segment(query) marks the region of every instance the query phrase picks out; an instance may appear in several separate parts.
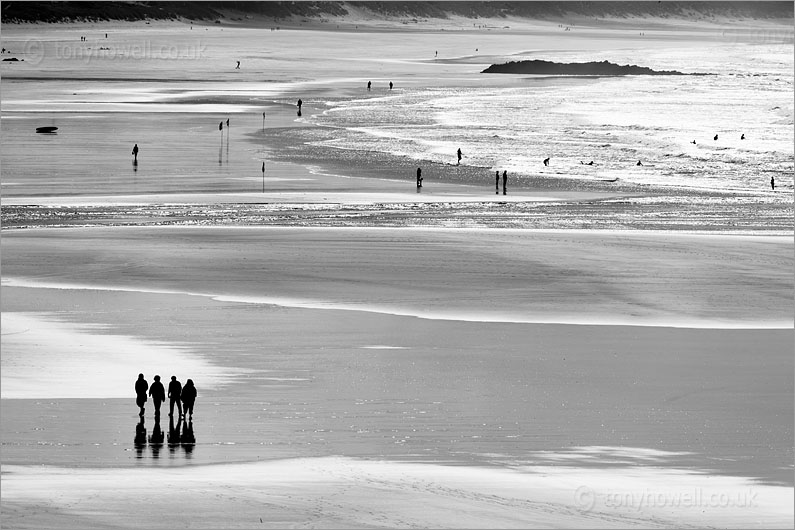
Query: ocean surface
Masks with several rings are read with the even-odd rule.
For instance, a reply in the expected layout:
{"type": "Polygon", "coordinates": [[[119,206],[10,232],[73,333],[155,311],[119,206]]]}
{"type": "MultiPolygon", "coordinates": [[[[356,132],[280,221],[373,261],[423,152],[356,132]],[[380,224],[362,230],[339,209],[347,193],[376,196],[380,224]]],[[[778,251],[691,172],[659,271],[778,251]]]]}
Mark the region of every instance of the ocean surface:
{"type": "MultiPolygon", "coordinates": [[[[512,76],[518,86],[489,86],[489,81],[460,87],[414,87],[326,101],[327,110],[304,118],[307,122],[335,129],[331,139],[325,134],[314,143],[332,148],[385,153],[422,161],[456,164],[456,149],[463,150],[462,164],[509,172],[513,183],[521,184],[524,177],[552,176],[565,179],[614,180],[657,186],[728,192],[769,192],[771,177],[775,177],[777,188],[793,189],[793,46],[784,45],[737,45],[706,49],[670,48],[663,50],[624,50],[612,55],[613,62],[712,75],[596,77],[485,74],[481,76],[512,76]],[[550,158],[549,167],[542,164],[544,158],[550,158]]],[[[585,62],[594,60],[594,54],[581,52],[527,53],[510,60],[541,58],[563,62],[585,62]]]]}

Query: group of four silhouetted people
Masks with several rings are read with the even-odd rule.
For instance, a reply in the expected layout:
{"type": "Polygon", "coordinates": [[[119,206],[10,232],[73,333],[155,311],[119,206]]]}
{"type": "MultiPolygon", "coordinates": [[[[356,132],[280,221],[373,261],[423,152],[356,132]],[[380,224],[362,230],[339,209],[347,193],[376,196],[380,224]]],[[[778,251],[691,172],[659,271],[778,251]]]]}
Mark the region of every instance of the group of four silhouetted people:
{"type": "MultiPolygon", "coordinates": [[[[168,389],[168,396],[170,400],[170,411],[169,416],[173,416],[174,406],[177,405],[179,417],[192,417],[195,400],[197,396],[197,392],[192,379],[188,379],[184,386],[177,380],[176,376],[172,376],[168,389]]],[[[152,397],[155,409],[155,418],[159,417],[161,404],[166,400],[166,392],[159,375],[154,375],[154,381],[150,387],[141,372],[135,384],[135,389],[137,397],[136,402],[140,409],[139,416],[143,417],[145,412],[145,404],[148,399],[148,396],[152,397]]]]}

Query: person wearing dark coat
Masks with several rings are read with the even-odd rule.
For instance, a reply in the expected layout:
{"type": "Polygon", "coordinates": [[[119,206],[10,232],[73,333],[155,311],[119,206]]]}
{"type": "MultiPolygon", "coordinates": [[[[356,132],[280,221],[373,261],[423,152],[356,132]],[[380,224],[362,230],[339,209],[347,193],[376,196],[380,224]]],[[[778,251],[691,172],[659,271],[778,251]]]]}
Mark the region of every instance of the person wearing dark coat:
{"type": "Polygon", "coordinates": [[[148,383],[145,379],[143,374],[141,373],[135,383],[136,401],[136,405],[140,407],[139,416],[143,416],[145,412],[145,404],[147,400],[147,391],[149,387],[148,383]]]}
{"type": "Polygon", "coordinates": [[[155,409],[155,416],[158,417],[160,413],[160,407],[165,400],[165,389],[160,381],[160,375],[154,375],[154,381],[149,389],[149,394],[152,398],[155,409]]]}
{"type": "Polygon", "coordinates": [[[181,398],[183,405],[183,416],[192,418],[192,416],[195,400],[197,396],[197,391],[192,380],[193,379],[188,379],[181,392],[181,398]]]}
{"type": "Polygon", "coordinates": [[[179,417],[182,417],[182,412],[181,395],[182,387],[181,383],[177,380],[176,376],[172,376],[169,384],[168,391],[168,396],[170,400],[170,411],[169,416],[173,416],[173,411],[175,404],[178,406],[179,417]]]}

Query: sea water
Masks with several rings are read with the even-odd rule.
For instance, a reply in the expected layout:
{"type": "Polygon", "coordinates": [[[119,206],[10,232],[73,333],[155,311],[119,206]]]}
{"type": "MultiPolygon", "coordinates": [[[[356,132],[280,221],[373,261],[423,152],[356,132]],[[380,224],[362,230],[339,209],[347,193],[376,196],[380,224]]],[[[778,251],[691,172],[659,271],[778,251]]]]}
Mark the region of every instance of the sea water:
{"type": "MultiPolygon", "coordinates": [[[[791,45],[734,44],[695,49],[679,47],[661,49],[621,50],[611,54],[612,61],[700,75],[668,76],[562,76],[482,74],[482,81],[459,86],[417,86],[327,101],[325,111],[306,118],[312,123],[335,130],[331,138],[319,136],[314,143],[332,148],[387,153],[420,161],[455,164],[457,148],[463,150],[462,164],[509,172],[513,183],[521,184],[523,177],[551,177],[576,180],[615,180],[657,186],[744,193],[769,191],[772,176],[778,188],[793,189],[793,49],[791,45]],[[493,82],[495,76],[512,75],[514,83],[493,82]],[[549,157],[548,167],[541,162],[549,157]]],[[[593,53],[560,51],[551,53],[529,52],[517,55],[513,60],[540,58],[565,62],[594,61],[593,53]]]]}

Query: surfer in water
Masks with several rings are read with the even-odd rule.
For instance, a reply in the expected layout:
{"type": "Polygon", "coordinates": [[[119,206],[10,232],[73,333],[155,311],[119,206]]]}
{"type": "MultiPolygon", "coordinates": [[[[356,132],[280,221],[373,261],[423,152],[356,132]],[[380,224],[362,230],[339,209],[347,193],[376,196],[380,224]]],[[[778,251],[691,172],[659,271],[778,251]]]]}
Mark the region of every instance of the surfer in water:
{"type": "Polygon", "coordinates": [[[543,160],[543,162],[544,166],[548,166],[549,164],[550,158],[547,158],[543,160]]]}

